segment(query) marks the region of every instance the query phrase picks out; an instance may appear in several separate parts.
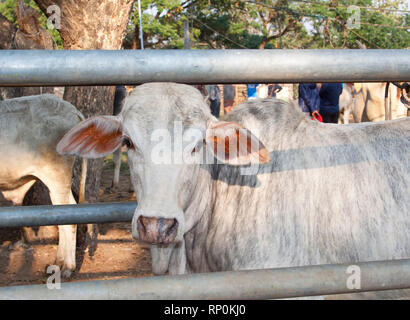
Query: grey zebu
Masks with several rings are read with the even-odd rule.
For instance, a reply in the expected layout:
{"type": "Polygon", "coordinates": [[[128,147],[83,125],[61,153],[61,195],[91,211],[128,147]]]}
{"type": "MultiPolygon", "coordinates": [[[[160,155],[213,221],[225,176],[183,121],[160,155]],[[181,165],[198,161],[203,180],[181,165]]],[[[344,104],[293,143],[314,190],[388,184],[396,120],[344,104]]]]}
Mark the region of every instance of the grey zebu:
{"type": "MultiPolygon", "coordinates": [[[[123,111],[116,117],[108,116],[89,119],[67,133],[58,146],[59,153],[95,157],[107,155],[124,140],[129,145],[128,156],[134,188],[137,194],[138,205],[132,224],[133,237],[151,244],[153,272],[159,274],[168,271],[172,274],[229,270],[252,269],[406,258],[410,258],[410,200],[407,193],[410,188],[410,120],[403,119],[384,123],[366,123],[341,126],[308,120],[295,105],[273,99],[250,101],[238,107],[221,122],[213,117],[198,91],[190,86],[170,83],[155,83],[138,86],[126,100],[123,111]],[[270,155],[261,144],[258,148],[240,147],[239,158],[227,158],[227,163],[234,162],[242,166],[222,164],[158,164],[150,161],[159,139],[150,135],[158,129],[173,130],[176,121],[182,122],[184,131],[193,128],[221,130],[214,135],[203,135],[190,145],[192,152],[213,147],[213,139],[223,139],[225,134],[235,136],[236,129],[242,126],[258,134],[270,155]],[[244,175],[244,167],[251,162],[266,162],[258,166],[256,174],[244,175]]],[[[238,142],[249,143],[246,139],[238,142]]]]}
{"type": "MultiPolygon", "coordinates": [[[[77,204],[71,192],[72,170],[74,157],[63,157],[58,154],[55,149],[58,142],[65,133],[84,119],[83,115],[72,105],[51,94],[46,95],[30,96],[0,101],[0,190],[6,199],[12,201],[14,205],[21,205],[26,193],[36,181],[40,180],[48,187],[51,201],[54,205],[65,204],[77,204]]],[[[59,243],[56,262],[61,268],[64,276],[68,277],[75,268],[76,228],[75,224],[65,226],[59,226],[59,243]]],[[[84,197],[84,188],[86,172],[86,164],[83,160],[81,184],[79,197],[81,202],[84,197]]]]}

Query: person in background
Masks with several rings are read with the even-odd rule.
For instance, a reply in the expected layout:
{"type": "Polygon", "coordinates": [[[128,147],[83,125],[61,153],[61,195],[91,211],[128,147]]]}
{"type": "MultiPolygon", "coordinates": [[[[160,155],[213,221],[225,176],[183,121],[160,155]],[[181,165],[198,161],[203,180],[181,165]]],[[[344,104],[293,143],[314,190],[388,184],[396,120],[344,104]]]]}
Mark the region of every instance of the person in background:
{"type": "Polygon", "coordinates": [[[340,83],[323,83],[319,89],[320,103],[319,107],[320,113],[323,119],[323,122],[328,123],[338,123],[339,109],[339,98],[341,94],[344,86],[340,83]]]}
{"type": "Polygon", "coordinates": [[[247,93],[248,99],[256,99],[258,97],[257,90],[258,84],[247,84],[247,93]]]}
{"type": "Polygon", "coordinates": [[[218,118],[220,113],[220,90],[218,86],[216,85],[207,85],[206,84],[205,89],[207,91],[207,95],[209,99],[210,103],[211,114],[218,118]]]}
{"type": "Polygon", "coordinates": [[[226,114],[233,110],[233,106],[235,97],[235,88],[230,84],[222,86],[224,87],[224,111],[225,115],[226,114]]]}
{"type": "Polygon", "coordinates": [[[301,109],[307,116],[312,117],[316,117],[319,113],[320,101],[319,90],[315,83],[303,83],[299,85],[298,91],[299,95],[299,105],[301,109]]]}
{"type": "Polygon", "coordinates": [[[268,97],[274,97],[272,98],[276,97],[276,94],[282,90],[282,87],[278,84],[269,84],[268,89],[268,97]]]}
{"type": "Polygon", "coordinates": [[[199,84],[201,85],[191,85],[194,87],[199,90],[201,94],[205,97],[207,96],[206,89],[205,90],[205,85],[199,84]]]}

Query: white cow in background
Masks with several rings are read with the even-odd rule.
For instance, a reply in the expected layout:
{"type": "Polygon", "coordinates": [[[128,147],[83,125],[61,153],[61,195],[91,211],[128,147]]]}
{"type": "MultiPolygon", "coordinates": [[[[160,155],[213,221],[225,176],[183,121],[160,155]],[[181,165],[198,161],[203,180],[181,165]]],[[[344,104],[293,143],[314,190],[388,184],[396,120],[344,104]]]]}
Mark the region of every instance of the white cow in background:
{"type": "Polygon", "coordinates": [[[349,83],[345,83],[343,89],[342,93],[339,98],[339,116],[338,123],[341,124],[347,124],[349,123],[350,115],[351,114],[354,102],[355,94],[353,84],[349,83]]]}
{"type": "MultiPolygon", "coordinates": [[[[354,87],[356,95],[355,96],[352,111],[353,117],[355,122],[368,122],[385,121],[385,91],[386,83],[382,82],[380,83],[355,83],[354,87]]],[[[389,89],[388,100],[392,110],[392,119],[395,119],[407,117],[407,109],[400,100],[400,90],[394,85],[390,83],[389,89]]]]}
{"type": "MultiPolygon", "coordinates": [[[[73,105],[51,94],[35,96],[28,96],[0,101],[0,190],[5,198],[15,205],[21,205],[26,193],[37,180],[41,180],[49,190],[52,205],[77,204],[71,192],[72,178],[72,169],[75,158],[60,156],[56,151],[56,146],[58,142],[65,133],[85,118],[73,105]]],[[[59,226],[59,243],[57,253],[56,264],[60,266],[64,277],[69,277],[76,266],[75,254],[76,244],[76,225],[59,226]]],[[[87,163],[83,160],[79,198],[79,202],[83,202],[87,163]]]]}

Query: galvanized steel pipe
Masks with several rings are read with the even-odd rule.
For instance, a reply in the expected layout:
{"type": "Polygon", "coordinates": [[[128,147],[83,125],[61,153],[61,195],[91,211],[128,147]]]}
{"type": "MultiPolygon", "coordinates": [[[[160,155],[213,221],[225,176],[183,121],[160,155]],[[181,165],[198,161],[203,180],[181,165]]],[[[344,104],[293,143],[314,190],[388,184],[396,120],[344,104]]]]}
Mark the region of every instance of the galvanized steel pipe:
{"type": "Polygon", "coordinates": [[[263,83],[336,82],[405,81],[410,81],[410,50],[339,50],[279,50],[116,50],[82,50],[78,51],[62,50],[0,50],[0,86],[40,86],[136,84],[150,82],[212,83],[263,83]]]}
{"type": "Polygon", "coordinates": [[[384,261],[353,263],[360,268],[360,289],[349,289],[347,284],[350,274],[348,270],[349,264],[323,265],[274,269],[222,272],[173,276],[164,276],[98,281],[62,283],[60,289],[49,290],[46,285],[17,286],[0,288],[0,299],[76,299],[80,300],[93,299],[270,299],[360,292],[410,288],[410,260],[394,260],[390,261],[384,261]]]}
{"type": "Polygon", "coordinates": [[[107,203],[91,204],[69,205],[59,205],[53,206],[49,205],[39,206],[32,206],[0,207],[0,228],[9,227],[21,227],[70,224],[105,223],[112,222],[128,222],[132,220],[133,214],[137,206],[137,202],[122,202],[120,203],[107,203]]]}

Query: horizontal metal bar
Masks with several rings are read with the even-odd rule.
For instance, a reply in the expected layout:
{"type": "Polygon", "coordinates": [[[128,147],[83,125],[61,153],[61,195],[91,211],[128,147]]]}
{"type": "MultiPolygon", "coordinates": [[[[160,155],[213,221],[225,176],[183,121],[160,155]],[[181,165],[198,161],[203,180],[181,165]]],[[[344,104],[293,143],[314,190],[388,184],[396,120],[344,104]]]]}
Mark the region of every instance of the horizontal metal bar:
{"type": "Polygon", "coordinates": [[[0,299],[77,299],[81,300],[90,299],[270,299],[335,294],[350,293],[410,288],[410,260],[395,260],[391,261],[384,261],[352,263],[360,268],[360,282],[356,281],[355,285],[360,285],[360,289],[348,289],[348,278],[352,276],[348,271],[349,264],[325,265],[272,269],[240,271],[207,273],[176,276],[164,276],[98,281],[62,283],[60,290],[49,290],[46,285],[17,286],[0,288],[0,299]]]}
{"type": "Polygon", "coordinates": [[[127,222],[131,221],[135,210],[137,206],[137,202],[122,202],[120,203],[106,203],[92,204],[45,206],[32,206],[0,207],[0,228],[7,227],[19,227],[38,226],[53,225],[76,224],[98,223],[119,222],[127,222]]]}
{"type": "Polygon", "coordinates": [[[338,49],[328,50],[275,50],[114,50],[110,51],[102,50],[72,50],[0,50],[0,86],[39,86],[136,84],[150,82],[211,83],[274,83],[321,82],[360,82],[383,81],[410,81],[410,50],[342,50],[338,49]]]}

